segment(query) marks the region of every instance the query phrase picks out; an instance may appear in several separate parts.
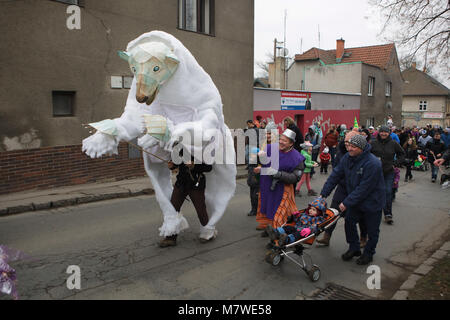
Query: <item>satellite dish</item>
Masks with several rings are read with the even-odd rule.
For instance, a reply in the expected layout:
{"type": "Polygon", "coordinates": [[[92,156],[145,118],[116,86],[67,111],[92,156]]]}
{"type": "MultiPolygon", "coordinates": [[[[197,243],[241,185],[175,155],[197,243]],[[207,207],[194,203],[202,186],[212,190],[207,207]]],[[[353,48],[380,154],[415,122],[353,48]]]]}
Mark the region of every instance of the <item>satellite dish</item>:
{"type": "Polygon", "coordinates": [[[283,54],[284,57],[288,56],[289,52],[287,48],[285,48],[282,50],[283,54]]]}

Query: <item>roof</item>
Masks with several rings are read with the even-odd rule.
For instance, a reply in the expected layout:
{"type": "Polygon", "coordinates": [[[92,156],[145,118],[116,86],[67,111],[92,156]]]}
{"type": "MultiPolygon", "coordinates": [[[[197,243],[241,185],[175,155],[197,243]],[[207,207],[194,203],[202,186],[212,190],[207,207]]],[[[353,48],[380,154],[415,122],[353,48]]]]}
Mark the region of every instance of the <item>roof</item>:
{"type": "Polygon", "coordinates": [[[380,45],[351,48],[344,48],[344,55],[340,62],[336,62],[336,50],[325,50],[316,48],[312,48],[302,54],[295,54],[295,61],[318,60],[320,59],[324,64],[337,64],[357,62],[361,62],[384,69],[386,69],[390,60],[393,48],[394,50],[396,46],[392,43],[390,44],[380,45]]]}
{"type": "Polygon", "coordinates": [[[255,79],[254,80],[253,87],[254,85],[254,87],[259,85],[260,86],[264,88],[268,88],[269,87],[268,78],[257,78],[255,79]]]}
{"type": "Polygon", "coordinates": [[[403,71],[402,75],[405,81],[403,85],[403,95],[415,95],[413,96],[422,95],[436,95],[445,96],[450,95],[450,90],[445,86],[435,79],[426,73],[412,67],[403,71]]]}

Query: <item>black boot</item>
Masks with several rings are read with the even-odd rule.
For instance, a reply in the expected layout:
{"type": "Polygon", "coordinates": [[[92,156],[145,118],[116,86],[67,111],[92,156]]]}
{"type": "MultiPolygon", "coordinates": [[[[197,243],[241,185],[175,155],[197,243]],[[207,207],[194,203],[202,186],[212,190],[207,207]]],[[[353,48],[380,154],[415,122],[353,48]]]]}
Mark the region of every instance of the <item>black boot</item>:
{"type": "Polygon", "coordinates": [[[171,235],[173,236],[168,236],[164,238],[164,239],[159,242],[159,246],[162,248],[168,247],[171,246],[176,246],[177,235],[171,235]]]}
{"type": "Polygon", "coordinates": [[[344,261],[348,261],[352,259],[353,257],[358,256],[358,257],[361,256],[361,252],[360,250],[354,251],[349,250],[341,256],[344,261]]]}
{"type": "Polygon", "coordinates": [[[373,260],[372,256],[366,255],[367,254],[362,254],[356,261],[357,264],[360,265],[366,265],[373,261],[373,260]]]}

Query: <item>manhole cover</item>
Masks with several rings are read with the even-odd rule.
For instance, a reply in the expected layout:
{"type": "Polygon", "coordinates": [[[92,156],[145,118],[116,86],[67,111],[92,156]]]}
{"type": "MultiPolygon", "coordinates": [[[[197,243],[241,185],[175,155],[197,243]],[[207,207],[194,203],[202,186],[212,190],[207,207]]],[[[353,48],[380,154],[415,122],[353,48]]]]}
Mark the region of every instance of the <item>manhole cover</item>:
{"type": "Polygon", "coordinates": [[[334,284],[327,284],[327,287],[319,292],[315,295],[313,297],[314,300],[375,300],[372,297],[365,295],[353,290],[334,284]]]}

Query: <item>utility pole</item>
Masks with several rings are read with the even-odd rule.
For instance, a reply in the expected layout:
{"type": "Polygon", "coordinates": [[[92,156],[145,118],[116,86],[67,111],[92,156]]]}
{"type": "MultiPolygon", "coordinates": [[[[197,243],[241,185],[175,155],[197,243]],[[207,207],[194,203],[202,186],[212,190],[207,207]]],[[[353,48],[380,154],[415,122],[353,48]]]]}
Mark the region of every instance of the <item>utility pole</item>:
{"type": "Polygon", "coordinates": [[[276,56],[277,44],[277,40],[275,37],[274,42],[274,82],[273,84],[275,89],[276,87],[276,71],[277,67],[276,56]]]}
{"type": "Polygon", "coordinates": [[[320,25],[318,25],[318,39],[319,45],[318,43],[319,47],[318,47],[320,50],[320,25]]]}

